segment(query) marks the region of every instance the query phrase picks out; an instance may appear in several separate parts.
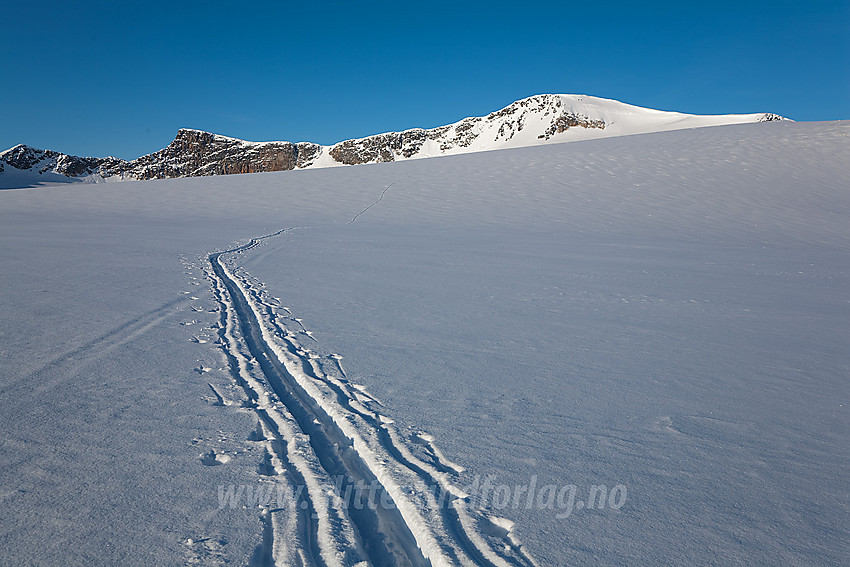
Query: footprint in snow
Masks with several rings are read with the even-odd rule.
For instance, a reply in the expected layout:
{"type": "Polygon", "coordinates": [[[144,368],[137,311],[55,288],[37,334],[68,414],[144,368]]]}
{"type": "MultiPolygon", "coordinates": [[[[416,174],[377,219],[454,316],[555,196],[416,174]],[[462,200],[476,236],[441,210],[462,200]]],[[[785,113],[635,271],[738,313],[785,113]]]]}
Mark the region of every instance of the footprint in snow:
{"type": "Polygon", "coordinates": [[[187,538],[184,542],[186,558],[186,565],[202,565],[206,566],[226,564],[225,547],[228,543],[226,539],[222,538],[211,538],[210,537],[197,539],[193,538],[187,538]]]}
{"type": "Polygon", "coordinates": [[[213,403],[214,406],[220,406],[218,407],[224,406],[231,405],[231,401],[227,399],[209,382],[208,385],[215,397],[215,401],[213,403]]]}
{"type": "Polygon", "coordinates": [[[252,430],[248,437],[248,441],[261,442],[267,440],[266,434],[261,422],[258,421],[256,426],[254,430],[252,430]]]}
{"type": "Polygon", "coordinates": [[[231,461],[231,456],[224,453],[218,453],[213,450],[211,450],[201,456],[201,461],[203,465],[208,466],[215,466],[225,464],[231,461]]]}
{"type": "Polygon", "coordinates": [[[278,474],[278,472],[275,468],[272,459],[271,455],[267,452],[265,452],[262,460],[258,466],[257,471],[259,475],[266,476],[274,476],[278,474]]]}

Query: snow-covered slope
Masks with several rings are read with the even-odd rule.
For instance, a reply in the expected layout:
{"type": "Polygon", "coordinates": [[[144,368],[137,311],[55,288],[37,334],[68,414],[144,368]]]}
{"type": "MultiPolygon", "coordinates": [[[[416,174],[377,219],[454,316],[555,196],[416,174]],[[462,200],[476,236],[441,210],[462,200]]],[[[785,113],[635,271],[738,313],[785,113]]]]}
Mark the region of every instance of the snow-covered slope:
{"type": "Polygon", "coordinates": [[[631,565],[843,565],[850,554],[850,417],[850,222],[850,124],[784,122],[694,129],[347,168],[0,191],[0,565],[376,565],[438,565],[540,567],[631,565]],[[374,481],[374,494],[398,504],[379,511],[358,510],[348,489],[374,481]]]}
{"type": "Polygon", "coordinates": [[[164,149],[129,162],[115,158],[84,158],[19,145],[0,153],[0,188],[11,188],[56,182],[56,173],[72,180],[95,182],[107,180],[134,180],[277,171],[395,161],[604,137],[709,126],[781,120],[776,114],[763,114],[700,116],[646,109],[611,100],[581,95],[537,95],[516,102],[484,117],[471,117],[452,124],[431,129],[416,129],[380,134],[327,146],[305,142],[251,142],[191,129],[181,129],[172,143],[164,149]]]}
{"type": "Polygon", "coordinates": [[[778,115],[766,113],[757,114],[700,116],[642,108],[613,100],[583,95],[537,95],[516,102],[487,116],[466,118],[454,124],[427,130],[415,129],[343,142],[332,147],[329,153],[338,162],[349,164],[388,161],[537,145],[549,143],[709,126],[782,120],[778,115]]]}

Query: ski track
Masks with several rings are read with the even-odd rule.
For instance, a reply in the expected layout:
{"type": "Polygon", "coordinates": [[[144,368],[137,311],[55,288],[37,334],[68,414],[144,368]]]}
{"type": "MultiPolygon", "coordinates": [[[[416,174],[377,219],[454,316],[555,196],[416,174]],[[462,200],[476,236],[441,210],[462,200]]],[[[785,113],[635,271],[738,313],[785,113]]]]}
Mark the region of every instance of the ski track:
{"type": "MultiPolygon", "coordinates": [[[[221,322],[219,334],[232,376],[242,388],[249,401],[247,405],[253,409],[260,421],[263,436],[267,441],[267,451],[272,460],[277,460],[276,473],[286,475],[291,482],[297,486],[317,485],[317,479],[310,478],[311,470],[308,463],[294,455],[288,455],[288,449],[297,447],[298,440],[283,409],[275,406],[279,403],[276,399],[253,373],[256,364],[235,332],[237,325],[237,317],[227,298],[227,291],[222,281],[217,279],[210,273],[214,283],[213,294],[222,307],[220,317],[221,322]]],[[[295,517],[292,545],[297,549],[297,558],[283,548],[280,537],[276,543],[274,536],[274,513],[271,520],[266,516],[261,517],[263,524],[263,537],[262,550],[253,557],[253,564],[273,564],[334,565],[315,558],[323,556],[316,537],[319,530],[317,508],[311,498],[311,490],[300,492],[299,498],[289,502],[295,517]],[[274,555],[275,547],[278,547],[278,555],[274,555]]]]}
{"type": "Polygon", "coordinates": [[[389,189],[398,182],[394,181],[386,186],[383,190],[378,199],[369,205],[359,212],[347,223],[348,225],[352,224],[362,215],[367,212],[367,211],[381,202],[389,189]]]}
{"type": "Polygon", "coordinates": [[[82,365],[102,358],[118,347],[131,342],[157,325],[180,311],[180,305],[189,300],[185,297],[179,297],[141,315],[132,319],[80,346],[55,358],[36,369],[32,370],[29,374],[7,384],[4,391],[23,381],[48,372],[52,369],[60,367],[71,368],[78,368],[82,365]]]}
{"type": "MultiPolygon", "coordinates": [[[[366,562],[373,565],[436,566],[533,567],[537,564],[508,529],[493,546],[480,529],[491,522],[479,512],[468,509],[467,495],[453,484],[453,477],[464,469],[448,460],[425,432],[412,436],[411,445],[421,446],[430,463],[418,458],[394,428],[392,420],[375,410],[384,406],[361,386],[350,382],[336,353],[323,358],[303,347],[298,339],[305,336],[316,341],[298,318],[276,298],[268,298],[262,285],[241,269],[228,268],[224,258],[251,250],[267,239],[305,227],[291,227],[261,236],[227,250],[209,254],[206,272],[220,308],[219,340],[233,378],[240,386],[260,423],[254,440],[265,442],[268,465],[264,468],[287,485],[301,488],[285,507],[261,510],[262,542],[251,559],[251,565],[344,566],[366,562]],[[392,502],[391,506],[349,506],[345,498],[365,486],[366,502],[392,502]],[[286,325],[298,327],[293,334],[286,325]]],[[[349,224],[378,203],[394,183],[384,188],[380,198],[353,217],[349,224]]]]}

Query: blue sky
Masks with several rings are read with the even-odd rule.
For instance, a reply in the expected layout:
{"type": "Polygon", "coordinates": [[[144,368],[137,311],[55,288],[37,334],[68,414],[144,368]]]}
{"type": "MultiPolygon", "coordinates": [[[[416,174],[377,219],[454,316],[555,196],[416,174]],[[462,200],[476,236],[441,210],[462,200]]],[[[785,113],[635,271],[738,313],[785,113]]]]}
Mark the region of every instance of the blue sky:
{"type": "Polygon", "coordinates": [[[0,65],[2,69],[0,149],[22,143],[78,155],[135,157],[167,146],[179,127],[196,128],[250,140],[307,140],[325,144],[384,131],[436,126],[498,109],[517,99],[540,93],[584,93],[660,109],[704,114],[772,111],[799,120],[850,119],[850,1],[830,2],[577,2],[253,2],[10,2],[0,2],[0,65]]]}

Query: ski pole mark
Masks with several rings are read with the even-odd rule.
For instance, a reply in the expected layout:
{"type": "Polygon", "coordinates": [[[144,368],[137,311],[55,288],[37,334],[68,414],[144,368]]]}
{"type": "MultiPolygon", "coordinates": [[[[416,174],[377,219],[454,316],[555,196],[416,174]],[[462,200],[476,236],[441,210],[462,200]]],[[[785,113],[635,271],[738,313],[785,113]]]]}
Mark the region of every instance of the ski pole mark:
{"type": "Polygon", "coordinates": [[[130,342],[143,335],[159,324],[171,317],[180,311],[180,305],[186,301],[186,297],[179,297],[128,321],[89,341],[72,350],[57,357],[38,368],[33,370],[27,375],[7,383],[1,391],[6,391],[21,382],[59,367],[79,367],[90,362],[101,359],[117,348],[130,342]]]}
{"type": "Polygon", "coordinates": [[[356,214],[347,224],[350,225],[352,224],[362,215],[382,201],[385,195],[390,188],[398,182],[395,181],[385,187],[378,199],[356,214]]]}

